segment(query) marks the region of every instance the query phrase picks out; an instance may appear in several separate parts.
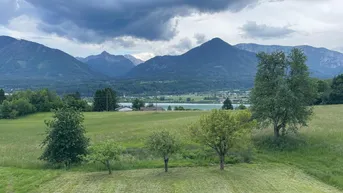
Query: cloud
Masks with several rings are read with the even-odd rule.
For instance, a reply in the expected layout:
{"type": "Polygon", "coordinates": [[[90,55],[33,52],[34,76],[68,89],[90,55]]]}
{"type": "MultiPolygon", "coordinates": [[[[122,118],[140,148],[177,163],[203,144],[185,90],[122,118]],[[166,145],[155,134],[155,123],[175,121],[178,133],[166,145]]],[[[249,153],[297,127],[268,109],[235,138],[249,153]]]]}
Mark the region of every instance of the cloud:
{"type": "Polygon", "coordinates": [[[14,0],[0,0],[7,2],[5,7],[11,6],[10,12],[15,12],[15,9],[22,10],[22,2],[27,2],[36,9],[35,12],[42,21],[39,27],[43,31],[83,42],[103,42],[114,37],[130,36],[150,40],[169,40],[177,35],[177,31],[178,17],[188,16],[195,13],[213,13],[228,10],[235,12],[239,11],[252,4],[259,0],[159,0],[87,0],[86,4],[84,0],[75,0],[71,1],[65,0],[19,0],[19,4],[14,0]]]}
{"type": "Polygon", "coordinates": [[[174,54],[181,53],[187,51],[193,47],[193,43],[192,42],[189,38],[185,37],[186,38],[182,38],[179,42],[179,43],[176,44],[171,47],[175,49],[174,53],[176,53],[174,54]]]}
{"type": "Polygon", "coordinates": [[[195,40],[196,38],[196,43],[197,45],[202,44],[207,41],[206,35],[198,33],[197,32],[194,36],[195,40]]]}
{"type": "Polygon", "coordinates": [[[265,24],[258,24],[254,21],[249,21],[241,27],[241,29],[243,32],[243,37],[248,38],[265,39],[278,38],[285,37],[295,32],[297,32],[288,26],[278,27],[273,26],[269,26],[265,24]]]}

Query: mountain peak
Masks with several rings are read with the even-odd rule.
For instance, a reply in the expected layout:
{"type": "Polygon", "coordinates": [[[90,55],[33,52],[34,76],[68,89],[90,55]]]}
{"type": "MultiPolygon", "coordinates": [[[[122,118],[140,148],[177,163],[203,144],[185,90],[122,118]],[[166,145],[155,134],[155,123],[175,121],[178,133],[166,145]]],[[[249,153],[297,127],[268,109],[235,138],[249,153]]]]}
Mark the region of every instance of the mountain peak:
{"type": "Polygon", "coordinates": [[[214,38],[205,43],[206,44],[215,44],[216,45],[220,44],[231,45],[229,44],[220,38],[219,37],[215,37],[217,38],[214,38]]]}
{"type": "Polygon", "coordinates": [[[100,55],[103,55],[105,56],[112,55],[107,52],[108,51],[103,51],[100,55]]]}

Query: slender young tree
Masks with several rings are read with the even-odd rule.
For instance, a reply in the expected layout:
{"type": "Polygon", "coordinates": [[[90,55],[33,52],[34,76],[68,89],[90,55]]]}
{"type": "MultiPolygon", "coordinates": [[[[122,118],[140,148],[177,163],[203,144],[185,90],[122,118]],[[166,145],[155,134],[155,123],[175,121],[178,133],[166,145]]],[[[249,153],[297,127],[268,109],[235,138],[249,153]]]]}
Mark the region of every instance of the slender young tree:
{"type": "Polygon", "coordinates": [[[316,95],[316,87],[309,76],[308,68],[305,63],[306,61],[306,57],[300,49],[293,49],[287,58],[283,52],[275,52],[271,54],[262,53],[256,54],[259,60],[258,69],[255,79],[255,85],[252,91],[250,101],[251,101],[254,118],[256,118],[262,126],[273,125],[274,139],[279,139],[281,130],[286,134],[287,128],[294,131],[300,126],[305,126],[309,119],[312,113],[312,109],[310,106],[314,102],[316,95]]]}
{"type": "Polygon", "coordinates": [[[95,145],[93,145],[88,148],[88,152],[89,154],[82,158],[85,160],[89,162],[99,162],[105,165],[110,175],[112,172],[111,162],[120,160],[120,156],[123,150],[123,148],[119,145],[112,141],[106,141],[95,145]]]}
{"type": "Polygon", "coordinates": [[[164,160],[165,172],[168,172],[168,167],[169,159],[170,155],[171,155],[177,152],[180,148],[180,144],[178,140],[167,131],[163,131],[161,132],[157,132],[152,134],[148,139],[146,143],[147,148],[154,153],[159,156],[163,157],[164,160]]]}
{"type": "Polygon", "coordinates": [[[225,157],[229,151],[236,147],[241,147],[245,144],[249,143],[252,129],[256,125],[254,121],[251,120],[251,114],[248,110],[236,112],[220,110],[214,110],[208,115],[203,115],[199,121],[199,122],[194,125],[190,127],[191,134],[194,140],[213,149],[217,154],[219,158],[220,162],[220,170],[224,170],[225,161],[225,157]]]}

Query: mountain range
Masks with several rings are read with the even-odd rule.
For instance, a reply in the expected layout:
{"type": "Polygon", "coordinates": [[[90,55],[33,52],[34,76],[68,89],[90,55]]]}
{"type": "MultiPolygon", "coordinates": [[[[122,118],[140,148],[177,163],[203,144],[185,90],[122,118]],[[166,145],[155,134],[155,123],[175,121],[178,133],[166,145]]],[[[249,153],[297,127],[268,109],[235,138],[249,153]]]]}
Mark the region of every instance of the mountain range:
{"type": "Polygon", "coordinates": [[[78,57],[77,59],[89,65],[89,66],[93,71],[101,73],[112,78],[119,77],[123,76],[136,66],[135,64],[136,63],[137,65],[138,60],[132,56],[128,55],[124,56],[120,55],[112,55],[105,51],[98,55],[92,55],[85,58],[78,57]],[[136,62],[135,63],[132,62],[132,60],[136,62]],[[127,58],[130,57],[130,59],[127,58]]]}
{"type": "Polygon", "coordinates": [[[57,49],[53,49],[34,42],[24,40],[20,40],[6,36],[0,36],[0,80],[16,80],[20,79],[25,80],[29,79],[40,80],[83,80],[100,79],[104,78],[104,75],[91,70],[88,65],[57,49]]]}
{"type": "Polygon", "coordinates": [[[159,80],[178,80],[182,79],[197,80],[220,81],[233,82],[240,82],[245,85],[245,83],[252,83],[256,70],[257,59],[255,53],[254,53],[239,49],[229,44],[218,38],[215,38],[179,56],[159,56],[151,59],[131,70],[127,75],[128,78],[159,80]]]}
{"type": "MultiPolygon", "coordinates": [[[[275,51],[282,51],[289,53],[293,47],[287,46],[250,44],[240,44],[233,46],[218,38],[215,38],[183,54],[174,56],[157,56],[145,62],[142,61],[130,55],[114,55],[110,54],[105,51],[98,55],[94,55],[83,58],[75,58],[68,54],[57,49],[53,49],[34,42],[12,38],[7,36],[0,36],[0,81],[9,83],[13,82],[17,85],[20,80],[26,80],[25,83],[30,80],[38,81],[49,84],[49,81],[61,81],[70,82],[70,80],[83,82],[94,80],[123,80],[123,82],[128,80],[141,81],[160,81],[175,82],[173,89],[184,87],[191,83],[197,87],[202,85],[206,85],[207,89],[224,88],[248,88],[253,86],[253,80],[256,72],[257,62],[256,53],[263,51],[269,53],[275,51]]],[[[304,51],[308,58],[307,63],[313,77],[324,78],[331,78],[343,72],[343,54],[339,52],[334,51],[323,48],[317,48],[309,46],[296,46],[304,51]]],[[[144,86],[141,83],[137,86],[144,86]]]]}
{"type": "Polygon", "coordinates": [[[269,53],[276,51],[282,51],[286,53],[286,54],[290,53],[293,48],[298,48],[302,50],[307,57],[307,64],[311,73],[312,77],[323,78],[330,78],[336,75],[343,73],[343,55],[342,53],[326,49],[327,48],[317,48],[305,45],[301,46],[293,46],[295,47],[287,46],[269,45],[247,44],[238,44],[234,47],[244,50],[256,53],[260,52],[264,52],[269,53]]]}

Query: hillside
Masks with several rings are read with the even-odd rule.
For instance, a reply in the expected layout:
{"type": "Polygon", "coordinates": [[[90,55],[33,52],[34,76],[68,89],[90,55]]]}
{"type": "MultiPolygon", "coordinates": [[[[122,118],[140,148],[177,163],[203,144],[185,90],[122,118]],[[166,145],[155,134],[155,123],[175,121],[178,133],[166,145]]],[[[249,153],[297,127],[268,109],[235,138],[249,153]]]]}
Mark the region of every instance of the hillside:
{"type": "Polygon", "coordinates": [[[105,51],[98,55],[92,55],[85,58],[82,58],[78,57],[77,59],[89,65],[89,67],[93,70],[97,72],[102,73],[110,77],[118,77],[122,76],[135,67],[135,64],[129,59],[124,56],[120,55],[112,55],[105,51]]]}
{"type": "Polygon", "coordinates": [[[255,54],[250,52],[238,49],[230,45],[219,38],[215,38],[179,56],[161,56],[155,57],[136,67],[130,71],[126,76],[130,78],[154,80],[189,80],[224,81],[229,84],[234,83],[243,86],[248,87],[252,86],[253,79],[256,72],[256,62],[257,62],[255,54]]]}
{"type": "Polygon", "coordinates": [[[43,45],[25,40],[19,40],[5,36],[0,36],[0,80],[25,80],[29,79],[34,80],[86,80],[103,78],[102,75],[93,71],[85,64],[77,60],[73,57],[57,49],[52,49],[43,45]]]}
{"type": "Polygon", "coordinates": [[[69,172],[62,169],[47,169],[45,163],[37,159],[41,154],[43,150],[40,145],[44,137],[43,133],[46,129],[43,121],[51,118],[52,113],[44,113],[32,115],[15,120],[0,120],[0,153],[0,192],[117,192],[171,192],[271,192],[298,193],[316,192],[325,193],[338,192],[343,189],[342,166],[343,162],[342,151],[343,138],[341,126],[343,122],[341,115],[343,111],[342,105],[334,105],[330,106],[318,106],[314,108],[314,116],[308,127],[300,129],[296,135],[288,135],[289,147],[282,150],[274,149],[263,145],[264,140],[272,136],[272,130],[254,130],[254,143],[256,147],[253,162],[249,164],[228,164],[225,171],[219,171],[218,161],[210,157],[215,153],[202,153],[204,149],[189,140],[188,125],[198,120],[204,112],[139,112],[121,113],[115,112],[85,113],[85,127],[87,131],[86,135],[90,138],[92,143],[98,143],[108,139],[114,140],[127,148],[127,153],[135,158],[129,157],[114,164],[114,172],[110,177],[102,165],[92,163],[81,166],[74,166],[69,172]],[[170,170],[166,175],[163,170],[163,161],[158,157],[148,156],[144,148],[144,142],[150,134],[162,128],[166,129],[179,137],[185,146],[181,153],[170,158],[170,170]]]}
{"type": "MultiPolygon", "coordinates": [[[[310,71],[314,77],[323,78],[331,78],[339,74],[343,73],[343,54],[339,52],[334,51],[324,48],[317,48],[309,46],[295,46],[294,48],[299,48],[303,50],[308,59],[307,64],[309,67],[310,71]]],[[[276,51],[282,51],[286,53],[290,53],[291,49],[294,47],[288,46],[269,45],[247,44],[239,44],[235,46],[240,49],[245,50],[256,53],[261,52],[265,52],[270,53],[276,51]]]]}

